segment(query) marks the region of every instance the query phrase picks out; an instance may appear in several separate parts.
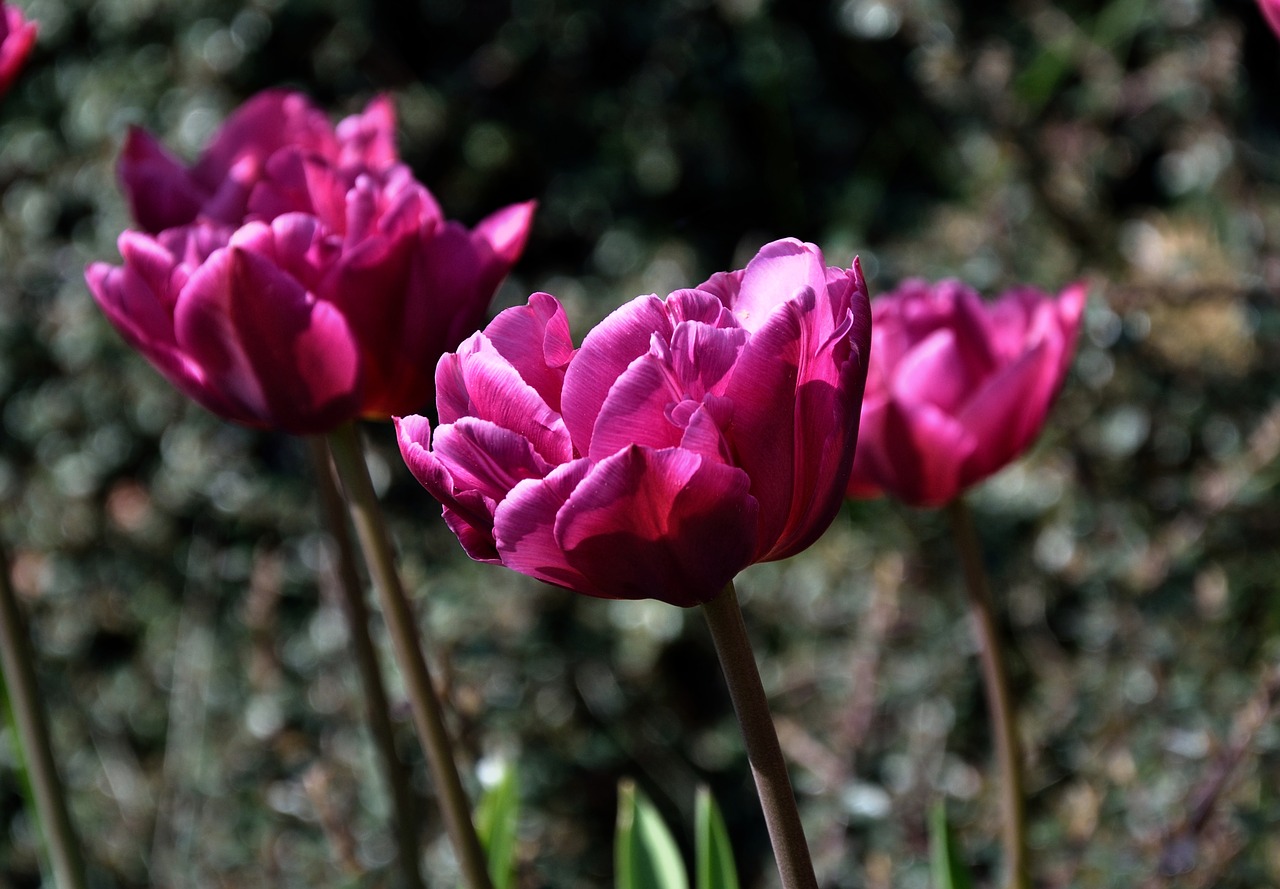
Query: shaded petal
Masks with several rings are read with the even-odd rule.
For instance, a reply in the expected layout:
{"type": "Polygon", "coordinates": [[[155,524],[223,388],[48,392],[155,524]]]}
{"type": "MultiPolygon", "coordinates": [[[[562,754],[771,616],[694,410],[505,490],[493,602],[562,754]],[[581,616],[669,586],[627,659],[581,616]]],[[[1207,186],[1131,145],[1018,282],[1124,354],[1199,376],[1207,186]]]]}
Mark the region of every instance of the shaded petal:
{"type": "Polygon", "coordinates": [[[336,134],[340,147],[338,162],[344,167],[357,167],[378,171],[400,162],[395,142],[395,129],[396,125],[394,104],[390,96],[381,93],[368,103],[362,113],[350,116],[339,122],[336,129],[336,134]]]}
{"type": "Polygon", "coordinates": [[[545,479],[530,479],[518,484],[497,507],[494,517],[494,534],[502,564],[511,569],[543,581],[592,595],[602,595],[585,576],[570,564],[554,533],[557,515],[577,486],[591,470],[590,460],[580,459],[555,468],[545,479]]]}
{"type": "Polygon", "coordinates": [[[1057,354],[1042,342],[988,380],[956,416],[956,421],[966,429],[975,442],[975,450],[964,463],[960,479],[962,486],[967,487],[987,477],[1018,457],[1030,444],[1042,427],[1058,383],[1057,354]]]}
{"type": "Polygon", "coordinates": [[[495,500],[473,490],[459,490],[447,466],[429,448],[431,436],[429,421],[423,416],[394,417],[397,438],[402,457],[414,476],[443,506],[442,514],[449,528],[458,538],[465,551],[473,560],[491,563],[499,561],[493,537],[493,515],[496,504],[495,500]]]}
{"type": "Polygon", "coordinates": [[[893,397],[905,402],[927,402],[946,412],[955,413],[982,383],[983,377],[971,378],[956,342],[957,336],[953,329],[943,328],[935,331],[905,354],[894,371],[890,386],[893,397]]]}
{"type": "Polygon", "coordinates": [[[437,430],[431,451],[449,470],[455,486],[463,489],[476,490],[495,501],[501,501],[514,486],[525,479],[545,477],[552,467],[539,456],[530,441],[517,433],[487,421],[471,417],[464,417],[437,430]]]}
{"type": "Polygon", "coordinates": [[[556,517],[554,536],[568,556],[568,563],[587,579],[589,586],[577,591],[610,598],[656,598],[685,608],[711,600],[752,559],[758,505],[749,492],[750,480],[743,471],[677,448],[661,450],[631,447],[597,464],[575,487],[556,517]]]}
{"type": "Polygon", "coordinates": [[[359,402],[359,356],[351,331],[341,313],[327,303],[315,301],[298,282],[265,257],[236,244],[214,253],[191,278],[180,296],[174,316],[178,345],[199,365],[209,384],[267,424],[295,434],[326,432],[357,414],[359,402]]]}
{"type": "Polygon", "coordinates": [[[193,222],[212,193],[193,179],[187,169],[152,136],[140,128],[130,126],[117,167],[117,173],[132,215],[142,229],[153,233],[193,222]]]}

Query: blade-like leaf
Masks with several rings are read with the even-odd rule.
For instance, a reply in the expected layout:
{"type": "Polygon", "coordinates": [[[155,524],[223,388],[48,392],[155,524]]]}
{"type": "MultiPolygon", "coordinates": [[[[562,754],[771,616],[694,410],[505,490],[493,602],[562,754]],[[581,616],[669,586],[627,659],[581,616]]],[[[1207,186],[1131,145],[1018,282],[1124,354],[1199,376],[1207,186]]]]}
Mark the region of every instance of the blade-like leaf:
{"type": "Polygon", "coordinates": [[[519,798],[519,784],[517,768],[513,762],[507,762],[499,780],[486,790],[477,807],[475,819],[479,838],[485,849],[489,873],[495,889],[509,889],[514,883],[514,870],[519,798]]]}
{"type": "Polygon", "coordinates": [[[615,839],[615,889],[688,889],[687,873],[675,840],[656,810],[631,781],[626,780],[619,782],[619,803],[615,839]]]}
{"type": "Polygon", "coordinates": [[[740,889],[730,843],[722,814],[709,789],[705,786],[700,786],[697,791],[695,814],[696,882],[698,889],[740,889]]]}
{"type": "Polygon", "coordinates": [[[948,822],[944,803],[940,802],[933,807],[930,817],[930,851],[931,867],[934,889],[972,889],[972,879],[961,858],[960,852],[948,822]]]}

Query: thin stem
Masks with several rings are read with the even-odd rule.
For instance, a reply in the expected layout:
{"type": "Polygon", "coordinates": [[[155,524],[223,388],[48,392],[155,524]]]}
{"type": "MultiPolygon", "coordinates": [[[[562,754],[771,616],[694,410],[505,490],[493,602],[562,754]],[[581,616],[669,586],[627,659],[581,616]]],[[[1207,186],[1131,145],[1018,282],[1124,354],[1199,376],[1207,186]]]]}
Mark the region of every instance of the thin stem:
{"type": "Polygon", "coordinates": [[[307,442],[318,485],[325,522],[337,551],[337,573],[343,610],[350,630],[352,652],[361,681],[368,725],[378,751],[384,779],[393,802],[400,869],[405,889],[425,889],[419,870],[418,825],[408,773],[397,752],[388,699],[377,654],[369,630],[369,614],[356,565],[356,558],[344,507],[333,472],[329,451],[323,437],[309,436],[307,442]]]}
{"type": "Polygon", "coordinates": [[[398,665],[403,675],[415,724],[440,801],[444,822],[468,889],[492,889],[485,859],[470,813],[470,808],[453,757],[453,746],[444,723],[442,711],[419,640],[415,619],[396,569],[391,539],[368,473],[359,432],[352,422],[329,434],[329,445],[349,503],[356,532],[377,590],[381,609],[386,620],[398,665]]]}
{"type": "Polygon", "coordinates": [[[56,885],[65,889],[85,889],[86,883],[81,847],[71,822],[64,791],[53,755],[48,725],[34,671],[31,647],[16,597],[10,581],[10,566],[4,550],[0,546],[0,665],[17,725],[20,743],[25,755],[39,821],[43,826],[56,885]]]}
{"type": "Polygon", "coordinates": [[[817,889],[817,883],[789,777],[733,584],[729,583],[722,593],[702,606],[722,668],[742,733],[780,875],[783,889],[817,889]]]}
{"type": "Polygon", "coordinates": [[[1022,757],[1011,696],[987,578],[983,565],[980,545],[970,512],[962,498],[956,498],[946,508],[962,564],[969,609],[977,639],[982,676],[996,748],[1003,822],[1002,829],[1006,876],[1004,885],[1010,889],[1029,889],[1024,789],[1021,763],[1022,757]]]}

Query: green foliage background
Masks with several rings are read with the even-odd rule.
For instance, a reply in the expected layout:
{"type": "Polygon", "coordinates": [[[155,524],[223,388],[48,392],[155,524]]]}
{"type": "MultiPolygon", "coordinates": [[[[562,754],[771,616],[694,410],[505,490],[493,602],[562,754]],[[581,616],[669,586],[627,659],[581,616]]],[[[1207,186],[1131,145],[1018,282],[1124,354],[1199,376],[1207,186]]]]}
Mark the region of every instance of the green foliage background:
{"type": "MultiPolygon", "coordinates": [[[[628,4],[541,0],[257,0],[33,0],[21,4],[43,29],[34,60],[0,108],[0,521],[32,625],[65,773],[101,887],[381,886],[392,845],[335,602],[302,443],[226,425],[181,398],[108,328],[81,280],[87,261],[116,258],[114,239],[128,222],[112,169],[126,126],[142,125],[191,158],[229,111],[259,88],[303,88],[337,116],[388,90],[398,104],[402,153],[452,216],[472,224],[498,205],[535,197],[542,203],[530,246],[496,305],[547,289],[569,305],[577,335],[625,298],[689,284],[742,263],[766,240],[790,234],[820,243],[833,265],[860,255],[875,294],[908,276],[961,276],[990,293],[1019,280],[1051,289],[1084,276],[1094,295],[1074,372],[1038,449],[973,495],[1006,622],[1029,757],[1035,869],[1044,886],[1258,886],[1280,884],[1280,732],[1271,718],[1252,738],[1236,779],[1194,832],[1181,829],[1266,666],[1280,661],[1280,506],[1276,493],[1280,447],[1280,51],[1252,3],[899,0],[673,0],[628,4]]],[[[692,824],[695,786],[708,781],[722,804],[746,887],[772,885],[766,841],[712,648],[698,615],[659,604],[589,601],[465,559],[399,461],[387,426],[368,428],[425,634],[441,667],[469,773],[517,758],[523,787],[518,886],[608,886],[616,779],[634,775],[672,825],[692,824]]],[[[990,884],[998,851],[984,712],[950,544],[939,516],[877,502],[853,504],[809,554],[746,572],[739,584],[826,887],[927,886],[927,811],[943,795],[979,881],[990,884]]],[[[0,732],[0,885],[39,885],[32,823],[22,808],[12,735],[0,732]]],[[[429,821],[432,884],[449,885],[450,855],[429,821]]],[[[430,796],[405,712],[401,740],[430,796]]]]}

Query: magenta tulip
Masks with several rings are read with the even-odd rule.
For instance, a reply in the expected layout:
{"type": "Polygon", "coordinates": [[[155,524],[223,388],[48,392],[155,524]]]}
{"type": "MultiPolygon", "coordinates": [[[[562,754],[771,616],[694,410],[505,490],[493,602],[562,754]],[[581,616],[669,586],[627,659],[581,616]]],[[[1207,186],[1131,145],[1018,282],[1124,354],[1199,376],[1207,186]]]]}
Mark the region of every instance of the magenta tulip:
{"type": "Polygon", "coordinates": [[[424,416],[396,420],[402,454],[417,478],[444,506],[445,519],[469,555],[585,594],[608,598],[657,598],[683,607],[708,602],[747,564],[792,556],[812,543],[829,525],[840,505],[851,464],[869,344],[869,306],[860,269],[826,269],[819,249],[792,239],[766,245],[744,270],[718,274],[697,288],[636,298],[610,315],[574,349],[564,311],[553,296],[534,293],[526,306],[510,308],[438,363],[436,381],[440,425],[433,434],[424,416]]]}
{"type": "Polygon", "coordinates": [[[141,225],[158,233],[124,232],[119,241],[123,267],[94,263],[85,275],[94,296],[122,335],[182,391],[217,414],[244,424],[302,434],[326,432],[355,417],[384,417],[420,409],[431,400],[434,360],[482,323],[490,298],[524,248],[534,207],[531,201],[496,212],[471,231],[444,218],[434,198],[397,159],[393,143],[394,117],[385,98],[333,129],[317,110],[295,93],[268,92],[253,99],[230,120],[195,167],[185,170],[142,131],[131,132],[120,171],[141,225]]]}
{"type": "Polygon", "coordinates": [[[1277,37],[1280,37],[1280,0],[1258,0],[1258,4],[1267,22],[1275,33],[1277,37]]]}
{"type": "Polygon", "coordinates": [[[7,92],[23,67],[35,44],[37,33],[36,23],[28,21],[18,7],[0,1],[0,96],[7,92]]]}
{"type": "Polygon", "coordinates": [[[849,488],[851,497],[870,497],[888,493],[914,506],[938,506],[948,503],[968,487],[996,472],[1027,449],[1039,432],[1071,362],[1087,294],[1083,285],[1073,285],[1056,298],[1027,287],[1013,290],[986,304],[975,291],[958,281],[928,282],[912,280],[872,303],[874,336],[857,452],[849,488]]]}

